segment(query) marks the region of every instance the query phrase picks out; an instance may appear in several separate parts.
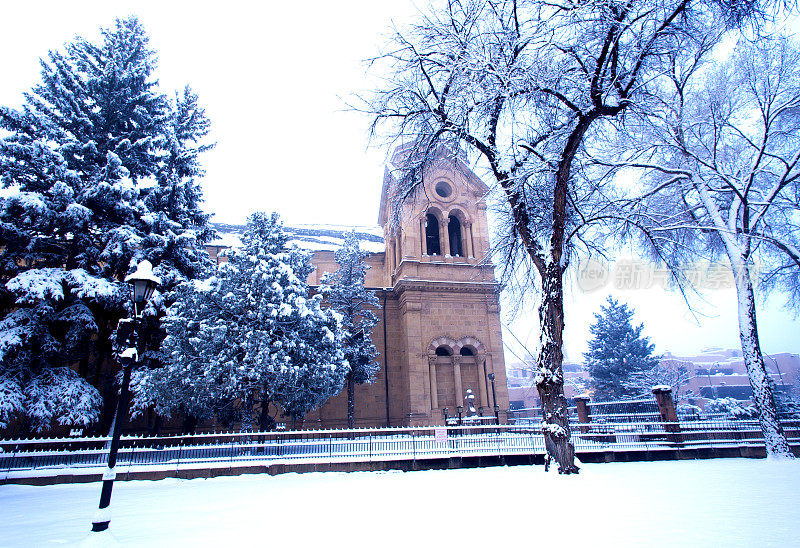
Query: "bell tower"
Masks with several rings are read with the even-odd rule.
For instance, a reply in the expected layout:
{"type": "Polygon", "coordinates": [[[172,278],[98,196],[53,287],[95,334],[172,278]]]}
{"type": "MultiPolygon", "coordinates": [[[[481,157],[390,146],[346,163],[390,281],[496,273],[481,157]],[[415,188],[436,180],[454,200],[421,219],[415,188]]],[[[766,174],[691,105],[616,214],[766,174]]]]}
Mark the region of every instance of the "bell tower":
{"type": "MultiPolygon", "coordinates": [[[[424,171],[423,183],[412,199],[405,199],[396,216],[394,209],[399,198],[398,184],[394,174],[399,173],[396,163],[401,163],[404,155],[401,148],[393,156],[393,165],[387,167],[384,177],[378,221],[384,230],[386,245],[386,264],[393,281],[408,277],[428,276],[432,279],[453,280],[452,271],[464,271],[460,267],[486,264],[490,244],[489,239],[485,197],[489,190],[485,183],[471,171],[463,158],[449,156],[431,163],[424,171]],[[455,269],[433,269],[417,266],[427,264],[456,265],[455,269]]],[[[486,265],[490,279],[494,281],[492,265],[486,265]]]]}
{"type": "Polygon", "coordinates": [[[396,151],[384,175],[378,223],[383,227],[386,247],[384,264],[386,285],[392,288],[392,308],[396,316],[396,340],[388,340],[390,348],[399,348],[402,355],[390,356],[390,360],[397,364],[394,377],[402,386],[404,423],[410,425],[443,424],[445,412],[454,417],[459,406],[466,410],[468,394],[474,395],[479,414],[485,417],[495,416],[495,408],[503,421],[508,407],[508,399],[499,313],[499,285],[488,257],[490,245],[485,199],[489,188],[469,167],[464,157],[447,153],[425,166],[421,185],[413,195],[402,200],[396,176],[409,149],[402,146],[396,151]],[[489,375],[494,374],[494,391],[489,375]]]}

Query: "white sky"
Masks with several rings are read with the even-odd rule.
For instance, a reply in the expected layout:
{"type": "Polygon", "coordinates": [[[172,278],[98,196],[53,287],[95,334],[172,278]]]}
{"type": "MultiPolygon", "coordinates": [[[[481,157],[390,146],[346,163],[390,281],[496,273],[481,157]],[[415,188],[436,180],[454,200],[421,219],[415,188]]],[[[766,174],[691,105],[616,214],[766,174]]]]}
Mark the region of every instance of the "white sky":
{"type": "MultiPolygon", "coordinates": [[[[394,19],[400,26],[417,10],[410,0],[358,0],[286,2],[95,1],[4,3],[0,23],[0,105],[18,106],[24,92],[39,80],[38,59],[78,34],[93,38],[100,26],[111,26],[114,17],[137,13],[151,36],[151,45],[159,52],[159,75],[164,91],[178,89],[188,82],[199,96],[212,123],[217,147],[204,158],[207,171],[204,186],[207,209],[215,214],[214,221],[239,223],[253,210],[277,210],[288,223],[375,224],[383,170],[384,151],[368,147],[366,118],[347,109],[343,99],[369,87],[363,59],[377,54],[394,19]]],[[[689,355],[711,346],[738,348],[735,297],[731,290],[709,292],[698,324],[679,296],[653,289],[614,293],[637,309],[637,321],[643,321],[658,351],[689,355]]],[[[783,300],[777,297],[761,306],[759,319],[762,345],[767,352],[800,352],[800,323],[781,309],[783,300]]],[[[580,361],[592,317],[609,292],[604,288],[588,293],[576,291],[567,303],[567,358],[580,361]]],[[[512,322],[512,330],[535,351],[538,334],[535,311],[529,310],[512,322]]],[[[506,360],[517,361],[510,353],[506,360]]]]}

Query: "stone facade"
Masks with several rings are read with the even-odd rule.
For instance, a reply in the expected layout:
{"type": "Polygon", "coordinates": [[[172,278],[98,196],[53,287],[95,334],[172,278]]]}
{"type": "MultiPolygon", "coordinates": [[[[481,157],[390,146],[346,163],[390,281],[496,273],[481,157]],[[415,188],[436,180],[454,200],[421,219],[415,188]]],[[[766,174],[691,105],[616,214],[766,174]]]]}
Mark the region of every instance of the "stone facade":
{"type": "MultiPolygon", "coordinates": [[[[488,258],[489,237],[485,197],[489,189],[461,159],[450,158],[429,166],[424,176],[424,187],[394,215],[397,182],[393,176],[393,166],[387,167],[384,179],[378,221],[384,232],[385,251],[368,255],[367,286],[376,290],[383,307],[375,312],[381,320],[372,336],[378,350],[381,369],[373,383],[356,386],[356,427],[444,424],[444,408],[453,417],[459,405],[466,409],[465,394],[470,388],[481,416],[493,416],[495,403],[499,408],[501,422],[505,421],[509,405],[499,311],[499,286],[488,258]],[[488,378],[494,373],[494,388],[488,378]]],[[[307,416],[304,427],[339,427],[346,425],[346,393],[342,393],[307,416]]],[[[314,251],[313,262],[315,269],[308,282],[317,285],[324,272],[337,269],[333,250],[314,251]]]]}
{"type": "MultiPolygon", "coordinates": [[[[295,243],[312,251],[314,269],[307,282],[317,287],[325,273],[338,269],[334,256],[345,232],[353,227],[368,253],[366,285],[377,293],[382,306],[375,311],[380,321],[371,336],[379,354],[380,371],[372,383],[355,386],[355,423],[357,427],[443,425],[445,408],[450,417],[457,416],[459,405],[467,409],[465,398],[468,389],[475,397],[475,405],[480,416],[493,417],[495,404],[499,409],[499,421],[506,422],[509,403],[499,312],[499,289],[489,257],[490,244],[485,197],[489,189],[460,158],[448,158],[430,165],[424,174],[424,186],[398,210],[394,208],[397,198],[396,165],[388,166],[384,176],[377,227],[294,226],[285,228],[295,243]],[[494,374],[494,387],[489,375],[494,374]]],[[[307,415],[302,428],[346,427],[346,391],[307,415]]],[[[207,247],[216,262],[225,261],[224,248],[237,244],[240,226],[218,225],[223,238],[207,247]]],[[[402,160],[402,150],[394,157],[394,165],[402,160]]]]}

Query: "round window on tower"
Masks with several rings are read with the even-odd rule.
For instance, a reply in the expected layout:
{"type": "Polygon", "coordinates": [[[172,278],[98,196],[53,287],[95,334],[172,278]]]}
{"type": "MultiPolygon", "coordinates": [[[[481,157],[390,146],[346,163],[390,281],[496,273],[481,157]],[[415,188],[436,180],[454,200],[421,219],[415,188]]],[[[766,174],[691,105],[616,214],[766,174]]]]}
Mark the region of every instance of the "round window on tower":
{"type": "Polygon", "coordinates": [[[452,194],[452,187],[448,183],[444,181],[439,181],[435,187],[435,191],[438,196],[442,198],[449,198],[452,194]]]}

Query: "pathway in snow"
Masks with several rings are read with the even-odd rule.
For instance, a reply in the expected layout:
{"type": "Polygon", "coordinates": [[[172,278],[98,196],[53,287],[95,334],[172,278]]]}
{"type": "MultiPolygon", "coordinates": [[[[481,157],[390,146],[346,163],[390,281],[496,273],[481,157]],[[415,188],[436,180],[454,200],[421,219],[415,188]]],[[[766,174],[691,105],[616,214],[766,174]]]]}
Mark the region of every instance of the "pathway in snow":
{"type": "MultiPolygon", "coordinates": [[[[586,464],[579,476],[561,477],[532,466],[414,472],[289,474],[272,477],[251,475],[228,478],[118,482],[113,490],[111,531],[124,546],[397,546],[480,547],[545,546],[563,534],[564,546],[793,546],[800,540],[800,461],[790,462],[738,459],[719,460],[586,464]],[[545,511],[544,502],[557,511],[545,511]]],[[[99,497],[100,483],[39,487],[10,485],[0,486],[0,546],[70,546],[86,538],[99,497]]]]}

